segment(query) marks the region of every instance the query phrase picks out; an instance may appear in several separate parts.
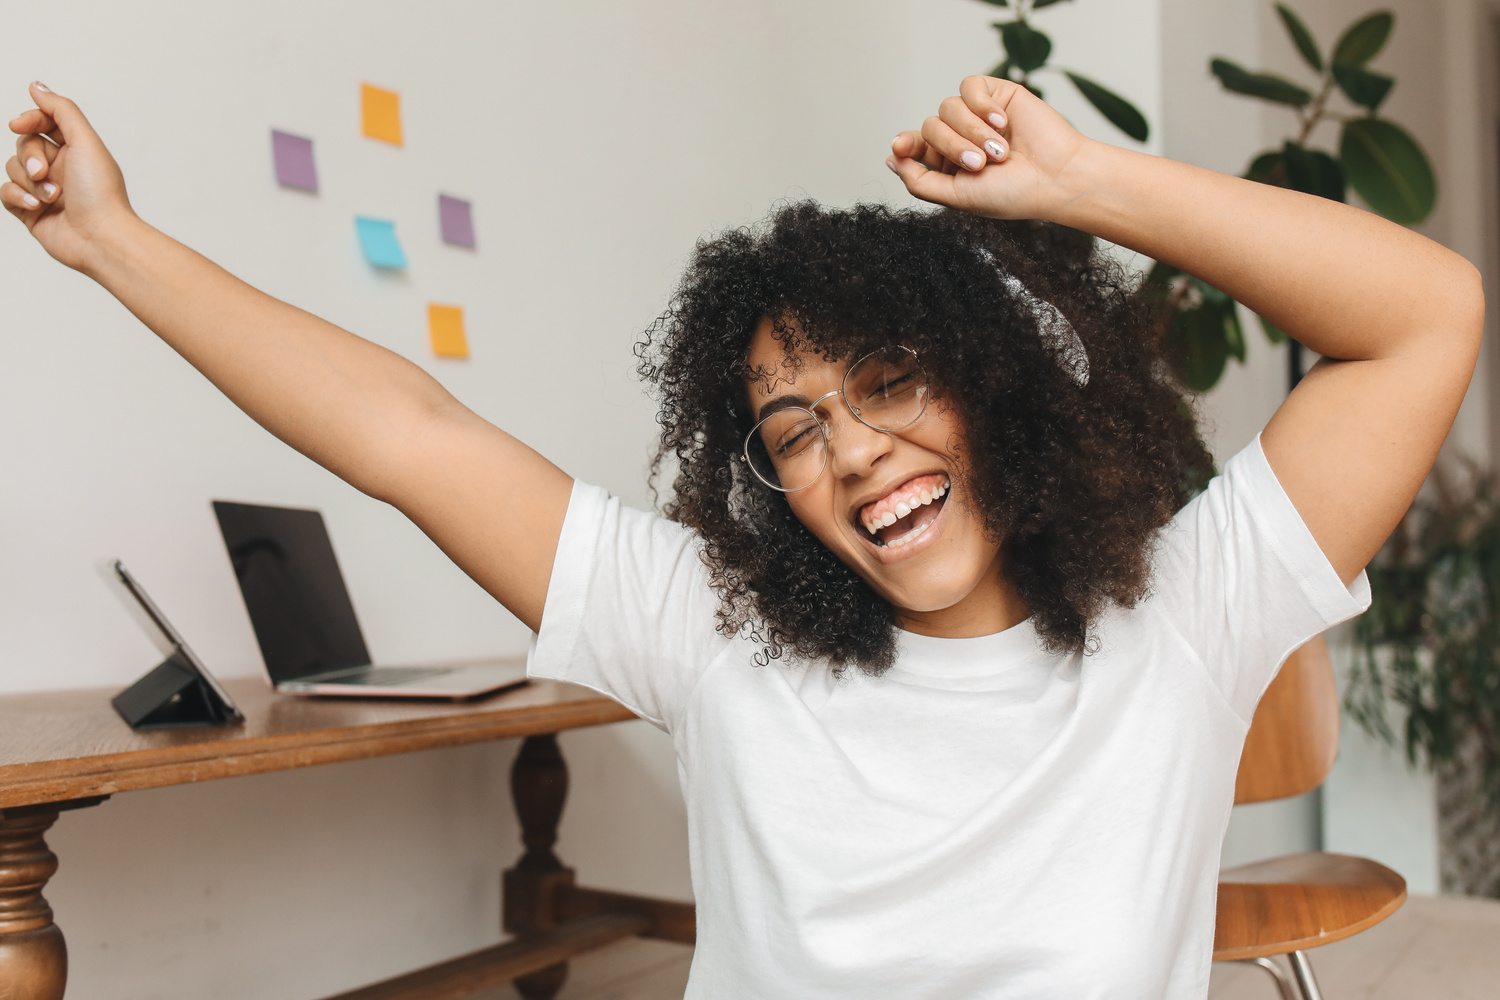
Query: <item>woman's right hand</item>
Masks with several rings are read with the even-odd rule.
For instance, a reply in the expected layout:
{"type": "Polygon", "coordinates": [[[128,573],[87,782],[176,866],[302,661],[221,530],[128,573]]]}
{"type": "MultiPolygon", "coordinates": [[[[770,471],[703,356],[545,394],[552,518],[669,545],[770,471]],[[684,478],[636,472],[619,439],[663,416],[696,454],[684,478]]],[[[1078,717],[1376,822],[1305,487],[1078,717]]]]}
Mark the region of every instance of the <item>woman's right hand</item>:
{"type": "Polygon", "coordinates": [[[992,77],[971,76],[962,81],[959,94],[942,101],[938,114],[927,119],[919,131],[902,132],[894,141],[888,164],[914,196],[927,201],[994,218],[1056,219],[1080,193],[1072,188],[1069,166],[1090,142],[1046,103],[1016,82],[992,77]]]}
{"type": "Polygon", "coordinates": [[[0,204],[22,221],[50,255],[66,265],[86,273],[95,273],[108,233],[135,219],[118,165],[75,103],[33,82],[29,91],[38,108],[23,113],[10,122],[10,129],[19,135],[15,155],[6,163],[8,182],[0,186],[0,204]]]}

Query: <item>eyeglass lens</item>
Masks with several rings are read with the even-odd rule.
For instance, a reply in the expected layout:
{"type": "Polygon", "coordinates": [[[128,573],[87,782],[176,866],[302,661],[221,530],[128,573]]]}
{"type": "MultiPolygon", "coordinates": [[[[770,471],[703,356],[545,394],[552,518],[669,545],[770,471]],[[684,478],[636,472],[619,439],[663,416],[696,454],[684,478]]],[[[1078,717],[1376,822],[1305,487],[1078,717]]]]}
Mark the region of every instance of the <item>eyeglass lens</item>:
{"type": "MultiPolygon", "coordinates": [[[[846,404],[856,418],[876,430],[888,432],[904,429],[919,419],[927,406],[928,381],[913,351],[902,347],[891,347],[860,358],[845,374],[842,393],[846,404]]],[[[802,407],[784,407],[757,424],[747,438],[745,453],[753,472],[770,487],[789,493],[810,486],[821,474],[828,458],[828,429],[821,417],[802,407]]]]}

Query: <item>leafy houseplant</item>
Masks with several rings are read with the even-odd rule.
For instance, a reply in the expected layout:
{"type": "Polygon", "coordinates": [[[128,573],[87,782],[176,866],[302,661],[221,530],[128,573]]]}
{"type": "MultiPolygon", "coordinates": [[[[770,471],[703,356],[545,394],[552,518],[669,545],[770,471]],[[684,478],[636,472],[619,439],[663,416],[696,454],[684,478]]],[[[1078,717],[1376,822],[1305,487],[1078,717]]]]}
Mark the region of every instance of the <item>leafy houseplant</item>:
{"type": "MultiPolygon", "coordinates": [[[[1290,7],[1278,3],[1275,8],[1297,52],[1319,79],[1311,88],[1272,73],[1252,72],[1224,58],[1213,58],[1209,69],[1227,91],[1295,109],[1299,129],[1278,148],[1256,155],[1243,175],[1249,179],[1344,202],[1349,187],[1377,214],[1405,226],[1419,223],[1431,213],[1437,198],[1436,180],[1427,156],[1407,131],[1377,112],[1395,84],[1394,78],[1371,70],[1369,64],[1387,43],[1395,23],[1390,11],[1371,12],[1348,27],[1325,58],[1310,30],[1290,7]],[[1342,124],[1336,153],[1309,146],[1315,129],[1325,121],[1342,124]],[[1353,113],[1337,111],[1329,103],[1339,94],[1356,109],[1353,113]]],[[[1143,285],[1143,295],[1157,304],[1170,358],[1184,387],[1204,393],[1218,382],[1230,357],[1245,361],[1246,340],[1234,301],[1213,287],[1166,264],[1157,263],[1143,285]]],[[[1301,377],[1301,347],[1290,343],[1290,384],[1301,377]]],[[[1263,331],[1272,344],[1287,341],[1284,333],[1262,318],[1263,331]]]]}
{"type": "Polygon", "coordinates": [[[1444,890],[1500,897],[1500,714],[1500,505],[1495,482],[1471,470],[1466,483],[1455,485],[1447,475],[1435,474],[1431,498],[1417,502],[1368,570],[1372,593],[1371,609],[1354,623],[1357,650],[1345,697],[1346,710],[1370,733],[1391,744],[1403,743],[1410,762],[1425,764],[1437,773],[1444,890]],[[1393,701],[1405,714],[1399,738],[1391,726],[1386,710],[1393,701]]]}
{"type": "Polygon", "coordinates": [[[1110,122],[1135,141],[1145,142],[1149,135],[1148,123],[1142,113],[1129,101],[1100,84],[1075,72],[1047,66],[1053,45],[1050,37],[1032,25],[1031,17],[1034,12],[1064,0],[979,0],[989,5],[1014,11],[1013,20],[993,23],[1000,36],[1005,58],[990,71],[990,76],[1016,81],[1040,97],[1045,95],[1032,78],[1032,74],[1046,70],[1061,72],[1078,90],[1083,97],[1110,122]]]}

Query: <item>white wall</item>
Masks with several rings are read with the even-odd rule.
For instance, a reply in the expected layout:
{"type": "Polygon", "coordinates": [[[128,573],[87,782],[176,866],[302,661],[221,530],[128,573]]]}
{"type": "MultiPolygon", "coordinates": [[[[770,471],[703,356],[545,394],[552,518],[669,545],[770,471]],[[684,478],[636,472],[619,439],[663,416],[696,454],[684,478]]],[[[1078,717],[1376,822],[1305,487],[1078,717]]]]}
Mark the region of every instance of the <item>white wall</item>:
{"type": "MultiPolygon", "coordinates": [[[[16,110],[32,77],[80,101],[121,162],[141,215],[254,283],[421,362],[466,402],[581,476],[642,505],[653,412],[632,377],[631,343],[659,308],[698,235],[760,217],[779,198],[906,199],[882,164],[891,134],[919,123],[963,76],[996,62],[995,8],[957,0],[868,0],[526,4],[334,2],[63,2],[7,8],[0,55],[16,110]],[[315,137],[322,194],[280,190],[271,179],[268,132],[273,126],[315,137]],[[404,276],[375,275],[358,259],[351,226],[356,212],[394,218],[413,265],[404,276]],[[357,97],[361,79],[401,91],[408,144],[395,150],[358,136],[357,97]],[[464,305],[474,359],[438,363],[425,351],[425,302],[464,305]],[[470,253],[437,242],[433,203],[438,190],[473,198],[480,248],[470,253]]],[[[207,504],[212,496],[322,508],[374,655],[387,662],[521,651],[526,633],[395,512],[358,494],[262,433],[95,286],[47,260],[16,225],[0,227],[0,282],[8,307],[0,369],[0,691],[124,685],[155,662],[153,652],[92,573],[95,559],[122,555],[214,670],[226,676],[256,673],[258,655],[207,504]]],[[[73,950],[71,998],[313,998],[497,940],[499,871],[519,853],[503,779],[515,746],[475,747],[129,794],[61,820],[51,839],[63,862],[48,891],[73,950]]],[[[559,849],[593,883],[684,897],[688,892],[682,810],[668,741],[641,723],[564,736],[575,783],[559,849]]],[[[1160,123],[1158,0],[1081,0],[1039,18],[1057,37],[1056,59],[1124,92],[1160,123]]],[[[1063,83],[1048,93],[1082,128],[1114,134],[1063,83]]]]}

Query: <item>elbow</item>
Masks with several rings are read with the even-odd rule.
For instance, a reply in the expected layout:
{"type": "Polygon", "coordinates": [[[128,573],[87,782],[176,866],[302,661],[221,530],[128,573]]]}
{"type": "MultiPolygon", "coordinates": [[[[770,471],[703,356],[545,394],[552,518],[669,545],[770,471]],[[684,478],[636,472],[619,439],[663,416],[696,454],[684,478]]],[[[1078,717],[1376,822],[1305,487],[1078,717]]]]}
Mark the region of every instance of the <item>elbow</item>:
{"type": "Polygon", "coordinates": [[[1485,316],[1485,298],[1483,278],[1478,269],[1466,259],[1460,257],[1456,266],[1450,293],[1444,296],[1451,311],[1452,320],[1450,327],[1454,335],[1462,338],[1465,343],[1470,344],[1476,355],[1483,335],[1485,316]]]}

